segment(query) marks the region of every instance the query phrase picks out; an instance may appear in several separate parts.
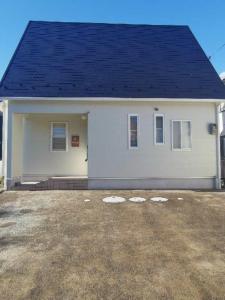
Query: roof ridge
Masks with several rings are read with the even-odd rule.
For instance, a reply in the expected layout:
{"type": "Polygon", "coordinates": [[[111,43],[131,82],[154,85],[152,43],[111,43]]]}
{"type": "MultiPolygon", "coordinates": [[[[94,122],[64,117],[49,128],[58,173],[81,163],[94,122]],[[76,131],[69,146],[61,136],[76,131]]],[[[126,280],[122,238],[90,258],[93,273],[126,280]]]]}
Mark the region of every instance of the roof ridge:
{"type": "Polygon", "coordinates": [[[116,23],[100,22],[93,22],[69,21],[58,21],[40,20],[30,20],[29,23],[49,23],[56,24],[54,23],[65,24],[74,24],[93,25],[102,25],[107,26],[105,25],[112,26],[116,25],[127,26],[136,26],[157,27],[189,27],[189,25],[171,24],[154,24],[136,23],[125,23],[121,22],[116,23]]]}

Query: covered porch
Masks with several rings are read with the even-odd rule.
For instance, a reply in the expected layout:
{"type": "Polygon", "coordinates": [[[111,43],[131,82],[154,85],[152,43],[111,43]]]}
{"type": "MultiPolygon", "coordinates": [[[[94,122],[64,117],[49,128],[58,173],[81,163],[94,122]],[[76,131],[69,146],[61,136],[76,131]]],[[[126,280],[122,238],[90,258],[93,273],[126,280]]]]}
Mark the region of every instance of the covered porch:
{"type": "Polygon", "coordinates": [[[9,188],[22,189],[73,189],[86,188],[88,173],[88,113],[66,114],[56,114],[52,113],[48,114],[32,113],[13,113],[12,132],[12,154],[11,179],[9,188]]]}

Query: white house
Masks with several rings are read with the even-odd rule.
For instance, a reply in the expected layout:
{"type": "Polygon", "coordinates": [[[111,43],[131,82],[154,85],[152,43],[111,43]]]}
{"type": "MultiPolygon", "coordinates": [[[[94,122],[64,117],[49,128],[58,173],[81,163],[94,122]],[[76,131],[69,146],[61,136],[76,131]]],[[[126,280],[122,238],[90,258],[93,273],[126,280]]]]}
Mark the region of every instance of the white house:
{"type": "Polygon", "coordinates": [[[3,108],[3,137],[4,141],[3,160],[5,183],[8,188],[19,182],[46,180],[52,177],[88,178],[88,188],[220,188],[220,150],[218,124],[218,114],[220,105],[225,99],[224,86],[188,26],[165,26],[46,22],[30,22],[1,81],[0,92],[3,108]]]}

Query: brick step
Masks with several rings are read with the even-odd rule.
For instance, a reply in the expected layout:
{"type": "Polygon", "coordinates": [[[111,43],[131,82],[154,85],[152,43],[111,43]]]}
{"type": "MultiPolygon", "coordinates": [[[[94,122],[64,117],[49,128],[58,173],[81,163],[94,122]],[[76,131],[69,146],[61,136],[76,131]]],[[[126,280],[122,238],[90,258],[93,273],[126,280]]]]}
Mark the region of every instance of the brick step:
{"type": "Polygon", "coordinates": [[[43,190],[84,190],[88,189],[88,180],[86,179],[50,179],[46,181],[41,181],[40,183],[34,184],[18,184],[11,188],[11,190],[15,190],[19,191],[24,190],[30,190],[34,191],[43,190]]]}

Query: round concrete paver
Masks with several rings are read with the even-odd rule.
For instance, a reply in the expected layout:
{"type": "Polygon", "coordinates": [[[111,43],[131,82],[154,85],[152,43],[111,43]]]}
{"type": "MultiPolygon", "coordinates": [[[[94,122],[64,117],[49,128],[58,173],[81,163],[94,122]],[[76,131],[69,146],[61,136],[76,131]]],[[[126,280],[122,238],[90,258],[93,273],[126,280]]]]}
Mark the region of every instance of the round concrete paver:
{"type": "Polygon", "coordinates": [[[139,197],[133,197],[128,199],[130,200],[128,201],[139,203],[144,202],[147,200],[145,198],[139,197]]]}
{"type": "Polygon", "coordinates": [[[159,197],[153,197],[149,200],[156,202],[165,202],[169,200],[167,198],[159,197]]]}
{"type": "Polygon", "coordinates": [[[112,196],[104,198],[103,199],[102,201],[106,203],[122,203],[126,201],[126,199],[122,197],[115,196],[112,196]]]}

